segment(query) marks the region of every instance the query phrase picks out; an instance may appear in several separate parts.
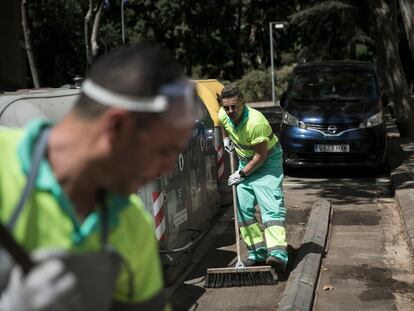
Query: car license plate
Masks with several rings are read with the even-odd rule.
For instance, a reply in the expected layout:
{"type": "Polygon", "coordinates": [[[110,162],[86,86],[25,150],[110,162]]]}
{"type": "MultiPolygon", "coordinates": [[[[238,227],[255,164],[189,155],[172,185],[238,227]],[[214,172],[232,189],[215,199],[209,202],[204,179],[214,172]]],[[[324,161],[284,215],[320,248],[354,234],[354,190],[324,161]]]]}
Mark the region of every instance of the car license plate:
{"type": "Polygon", "coordinates": [[[350,151],[350,147],[348,144],[340,145],[327,145],[315,144],[314,147],[314,151],[317,152],[348,152],[350,151]]]}

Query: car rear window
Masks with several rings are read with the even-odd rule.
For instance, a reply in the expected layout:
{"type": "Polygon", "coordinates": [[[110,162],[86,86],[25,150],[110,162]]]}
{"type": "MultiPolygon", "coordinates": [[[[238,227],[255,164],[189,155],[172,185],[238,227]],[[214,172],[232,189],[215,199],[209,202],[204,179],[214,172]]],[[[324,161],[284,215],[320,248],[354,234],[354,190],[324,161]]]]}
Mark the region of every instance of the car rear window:
{"type": "Polygon", "coordinates": [[[374,72],[365,70],[346,70],[342,69],[336,70],[322,70],[319,68],[314,68],[306,70],[301,70],[294,72],[288,92],[288,98],[295,100],[329,100],[333,99],[344,100],[358,100],[366,98],[376,97],[377,93],[376,82],[374,72]]]}

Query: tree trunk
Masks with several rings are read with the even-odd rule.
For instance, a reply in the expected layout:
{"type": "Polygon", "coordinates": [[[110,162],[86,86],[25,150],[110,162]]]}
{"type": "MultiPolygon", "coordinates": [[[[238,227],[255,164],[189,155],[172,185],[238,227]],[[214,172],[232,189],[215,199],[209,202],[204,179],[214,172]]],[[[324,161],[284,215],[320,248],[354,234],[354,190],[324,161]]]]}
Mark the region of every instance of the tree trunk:
{"type": "Polygon", "coordinates": [[[234,43],[233,58],[234,66],[234,70],[233,74],[234,74],[239,78],[243,75],[244,69],[243,71],[242,58],[241,42],[242,13],[243,15],[242,9],[242,5],[239,5],[237,9],[237,20],[235,28],[234,43]]]}
{"type": "Polygon", "coordinates": [[[93,26],[91,37],[92,57],[93,58],[95,58],[97,56],[99,49],[99,47],[97,41],[97,37],[100,24],[101,18],[103,14],[103,7],[102,2],[99,3],[97,11],[95,15],[93,26]]]}
{"type": "Polygon", "coordinates": [[[414,2],[411,0],[399,0],[400,9],[404,26],[412,57],[412,58],[414,62],[414,22],[413,18],[414,14],[414,2]]]}
{"type": "Polygon", "coordinates": [[[25,45],[27,55],[30,68],[34,86],[35,88],[39,88],[40,87],[40,83],[39,83],[37,66],[35,60],[32,49],[30,35],[30,29],[28,23],[27,4],[27,0],[21,0],[21,4],[22,26],[24,35],[25,45]]]}
{"type": "Polygon", "coordinates": [[[90,20],[92,16],[93,8],[93,0],[89,0],[89,8],[86,15],[85,14],[84,23],[84,36],[86,52],[87,69],[92,62],[91,54],[90,54],[89,35],[89,31],[88,27],[90,20]]]}
{"type": "Polygon", "coordinates": [[[407,133],[401,133],[411,135],[414,131],[414,127],[410,119],[413,119],[413,114],[410,105],[411,100],[405,76],[399,55],[398,46],[397,42],[392,30],[393,26],[389,8],[385,0],[370,0],[369,2],[371,11],[373,15],[374,24],[376,28],[376,32],[377,52],[379,60],[379,64],[384,67],[379,71],[383,73],[382,77],[385,87],[389,92],[390,103],[394,106],[396,120],[401,129],[407,130],[407,133]]]}

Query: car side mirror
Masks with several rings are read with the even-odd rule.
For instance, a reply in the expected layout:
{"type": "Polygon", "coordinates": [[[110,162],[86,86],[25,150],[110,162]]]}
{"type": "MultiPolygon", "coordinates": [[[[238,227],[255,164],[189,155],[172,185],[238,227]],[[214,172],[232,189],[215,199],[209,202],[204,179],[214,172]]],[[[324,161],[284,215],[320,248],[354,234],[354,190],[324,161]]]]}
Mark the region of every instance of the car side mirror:
{"type": "Polygon", "coordinates": [[[286,92],[283,92],[281,96],[279,101],[279,105],[283,108],[285,107],[286,103],[286,92]]]}
{"type": "Polygon", "coordinates": [[[382,93],[382,99],[381,97],[382,105],[383,107],[387,107],[389,103],[389,99],[388,92],[384,91],[382,93]]]}

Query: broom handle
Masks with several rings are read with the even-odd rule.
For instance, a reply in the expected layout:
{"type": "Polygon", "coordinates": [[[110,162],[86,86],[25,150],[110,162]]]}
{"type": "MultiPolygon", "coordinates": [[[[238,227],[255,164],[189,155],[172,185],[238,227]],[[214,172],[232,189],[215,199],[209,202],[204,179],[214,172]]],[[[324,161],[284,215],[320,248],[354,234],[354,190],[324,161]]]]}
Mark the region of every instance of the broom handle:
{"type": "Polygon", "coordinates": [[[9,253],[15,262],[20,265],[25,275],[35,266],[29,255],[17,242],[13,237],[6,227],[0,222],[0,243],[9,253]]]}
{"type": "MultiPolygon", "coordinates": [[[[240,244],[240,237],[238,224],[237,217],[237,200],[236,185],[233,185],[232,188],[233,203],[234,217],[235,233],[236,243],[237,257],[238,263],[241,263],[240,244]]],[[[230,154],[230,160],[231,172],[234,172],[235,170],[234,152],[233,150],[230,154]]]]}

